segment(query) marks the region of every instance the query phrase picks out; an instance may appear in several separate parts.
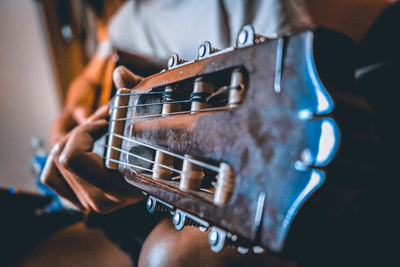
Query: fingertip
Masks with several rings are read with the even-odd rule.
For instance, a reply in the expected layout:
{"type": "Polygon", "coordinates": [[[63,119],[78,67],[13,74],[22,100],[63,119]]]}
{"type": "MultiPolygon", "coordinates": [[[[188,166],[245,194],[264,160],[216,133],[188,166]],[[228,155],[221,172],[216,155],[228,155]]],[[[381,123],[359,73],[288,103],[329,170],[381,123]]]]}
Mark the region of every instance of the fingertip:
{"type": "Polygon", "coordinates": [[[49,155],[49,157],[55,157],[60,154],[63,150],[66,144],[69,139],[72,132],[69,133],[58,140],[51,148],[49,155]]]}
{"type": "Polygon", "coordinates": [[[109,121],[105,119],[101,119],[100,118],[99,123],[102,124],[108,125],[109,123],[109,121]]]}
{"type": "Polygon", "coordinates": [[[106,112],[106,114],[109,108],[110,107],[106,104],[101,106],[100,106],[96,112],[97,114],[97,112],[100,113],[106,112]]]}
{"type": "Polygon", "coordinates": [[[61,148],[61,146],[59,142],[55,144],[51,150],[51,154],[58,154],[61,148]]]}
{"type": "Polygon", "coordinates": [[[70,170],[70,164],[71,162],[69,158],[65,153],[64,151],[63,153],[61,153],[58,157],[58,159],[57,159],[59,163],[60,163],[62,167],[68,170],[70,170]]]}
{"type": "Polygon", "coordinates": [[[72,112],[74,119],[78,124],[81,124],[85,122],[88,118],[90,114],[90,112],[86,107],[80,106],[78,107],[76,107],[72,112]]]}
{"type": "Polygon", "coordinates": [[[50,154],[46,161],[45,165],[40,175],[40,179],[39,177],[41,183],[46,185],[49,186],[49,180],[50,176],[54,171],[55,166],[53,162],[53,156],[51,155],[50,154]]]}
{"type": "Polygon", "coordinates": [[[93,115],[93,117],[98,118],[106,118],[104,117],[108,116],[109,106],[107,105],[103,105],[101,106],[97,109],[93,115]]]}
{"type": "Polygon", "coordinates": [[[88,123],[90,123],[100,119],[104,119],[104,118],[108,117],[109,113],[108,115],[109,108],[108,105],[102,105],[104,106],[100,106],[85,122],[88,123]]]}
{"type": "Polygon", "coordinates": [[[93,120],[89,120],[78,128],[76,130],[72,135],[71,139],[76,140],[80,140],[79,136],[81,136],[86,133],[90,135],[93,139],[96,139],[100,137],[107,132],[109,121],[103,118],[98,118],[100,119],[93,120]]]}
{"type": "Polygon", "coordinates": [[[132,88],[136,86],[142,79],[143,78],[139,76],[134,74],[130,70],[123,66],[120,66],[116,67],[113,73],[113,80],[116,87],[117,88],[132,88]]]}
{"type": "Polygon", "coordinates": [[[109,125],[109,121],[105,119],[100,119],[98,120],[93,123],[94,125],[93,129],[94,128],[96,129],[95,131],[97,131],[97,129],[103,129],[104,128],[108,126],[109,125]]]}
{"type": "Polygon", "coordinates": [[[101,119],[98,119],[94,121],[90,122],[89,131],[91,131],[91,129],[98,130],[96,129],[101,128],[107,126],[109,123],[109,121],[103,118],[99,118],[101,119]]]}

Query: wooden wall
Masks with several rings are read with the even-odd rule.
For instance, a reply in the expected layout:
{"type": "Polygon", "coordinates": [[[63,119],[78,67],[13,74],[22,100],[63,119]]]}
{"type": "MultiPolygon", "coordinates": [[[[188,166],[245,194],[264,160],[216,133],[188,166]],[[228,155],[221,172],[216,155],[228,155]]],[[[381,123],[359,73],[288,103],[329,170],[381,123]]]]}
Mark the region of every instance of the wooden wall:
{"type": "Polygon", "coordinates": [[[94,52],[96,41],[94,18],[89,16],[88,9],[83,0],[36,0],[38,3],[47,35],[49,51],[52,55],[52,59],[56,77],[59,85],[59,90],[58,94],[61,105],[64,103],[67,89],[71,81],[77,74],[81,72],[84,67],[88,62],[92,53],[94,52]]]}

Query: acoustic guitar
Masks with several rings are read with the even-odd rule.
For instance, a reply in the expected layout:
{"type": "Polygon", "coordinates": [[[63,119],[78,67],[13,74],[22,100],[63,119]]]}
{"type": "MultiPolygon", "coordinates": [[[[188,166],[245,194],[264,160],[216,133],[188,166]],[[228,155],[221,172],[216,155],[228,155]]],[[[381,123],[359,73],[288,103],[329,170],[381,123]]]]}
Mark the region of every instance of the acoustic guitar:
{"type": "Polygon", "coordinates": [[[179,230],[186,226],[196,226],[203,231],[209,230],[209,242],[212,250],[218,253],[226,244],[247,248],[259,246],[275,252],[282,251],[290,228],[305,202],[324,184],[329,187],[370,176],[375,164],[373,154],[377,141],[371,117],[373,111],[354,90],[353,66],[351,60],[353,44],[348,37],[325,28],[311,28],[285,35],[264,37],[256,34],[252,26],[246,25],[238,34],[235,47],[220,50],[213,48],[208,41],[199,46],[197,58],[187,62],[174,53],[168,61],[168,68],[146,78],[133,89],[118,89],[110,105],[111,114],[105,158],[107,168],[120,170],[127,182],[140,189],[147,197],[148,212],[167,212],[171,214],[174,225],[179,230]]]}

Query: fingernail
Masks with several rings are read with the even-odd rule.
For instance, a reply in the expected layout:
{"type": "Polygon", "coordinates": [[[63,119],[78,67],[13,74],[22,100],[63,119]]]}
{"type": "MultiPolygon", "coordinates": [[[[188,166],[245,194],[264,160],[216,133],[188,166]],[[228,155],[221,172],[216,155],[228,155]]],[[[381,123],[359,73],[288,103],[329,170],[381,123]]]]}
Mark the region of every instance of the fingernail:
{"type": "Polygon", "coordinates": [[[59,152],[60,150],[60,143],[57,143],[56,146],[55,144],[51,150],[52,151],[50,152],[55,154],[59,152]]]}

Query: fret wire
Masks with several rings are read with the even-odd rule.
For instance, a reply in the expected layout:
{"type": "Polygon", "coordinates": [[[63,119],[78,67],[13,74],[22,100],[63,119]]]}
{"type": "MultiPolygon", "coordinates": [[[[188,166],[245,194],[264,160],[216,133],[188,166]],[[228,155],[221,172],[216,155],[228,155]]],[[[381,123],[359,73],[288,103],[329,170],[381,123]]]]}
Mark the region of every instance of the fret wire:
{"type": "Polygon", "coordinates": [[[100,145],[104,147],[108,147],[110,148],[126,154],[141,159],[141,160],[149,162],[162,167],[163,168],[170,170],[177,173],[181,174],[182,172],[181,170],[175,169],[166,165],[159,163],[158,163],[154,161],[138,155],[132,153],[125,150],[120,149],[116,147],[107,145],[100,145]]]}
{"type": "Polygon", "coordinates": [[[152,145],[147,144],[141,141],[130,138],[114,133],[110,133],[110,135],[115,136],[121,139],[141,145],[148,147],[155,150],[158,150],[164,153],[175,157],[184,160],[186,160],[196,165],[212,170],[216,172],[219,172],[219,167],[210,164],[194,159],[182,156],[182,155],[174,153],[162,148],[152,145]]]}

